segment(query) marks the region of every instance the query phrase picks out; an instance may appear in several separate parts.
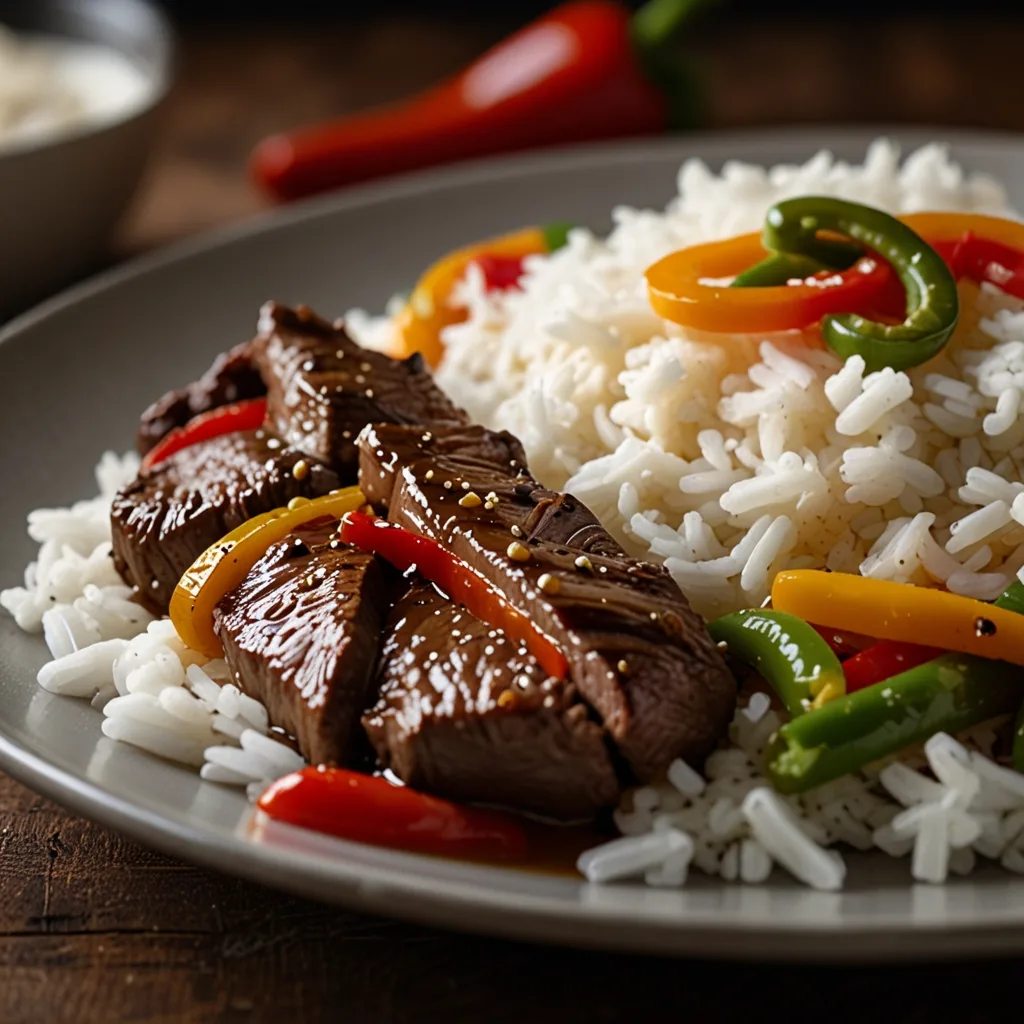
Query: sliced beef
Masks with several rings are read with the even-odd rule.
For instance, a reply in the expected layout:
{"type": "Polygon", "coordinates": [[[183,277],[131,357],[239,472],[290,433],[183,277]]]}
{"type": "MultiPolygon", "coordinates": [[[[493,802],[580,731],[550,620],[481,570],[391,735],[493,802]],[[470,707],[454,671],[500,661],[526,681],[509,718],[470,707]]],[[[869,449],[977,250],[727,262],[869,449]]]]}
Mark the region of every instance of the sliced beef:
{"type": "Polygon", "coordinates": [[[380,510],[387,509],[403,468],[422,460],[437,460],[436,480],[441,467],[482,482],[481,498],[497,488],[536,495],[532,513],[524,526],[521,508],[499,504],[492,510],[498,522],[510,513],[507,526],[526,531],[525,541],[544,540],[551,544],[569,547],[580,553],[625,558],[626,553],[585,505],[566,495],[543,489],[529,473],[525,454],[519,441],[511,433],[492,431],[477,425],[454,428],[440,427],[434,430],[419,430],[392,424],[374,424],[367,427],[360,439],[360,483],[369,501],[380,510]]]}
{"type": "Polygon", "coordinates": [[[625,556],[589,511],[573,497],[542,489],[531,479],[440,450],[441,428],[432,429],[433,442],[412,431],[380,428],[366,431],[360,442],[362,487],[374,503],[386,507],[391,521],[434,539],[477,570],[560,646],[570,663],[573,681],[641,780],[652,778],[678,756],[694,762],[706,754],[728,725],[735,704],[736,684],[720,652],[666,570],[625,556]],[[480,505],[459,504],[469,493],[481,499],[480,505]]]}
{"type": "Polygon", "coordinates": [[[368,422],[391,422],[407,424],[457,424],[466,422],[466,416],[437,387],[419,355],[401,362],[362,348],[340,326],[321,319],[304,306],[294,310],[270,302],[261,313],[259,334],[254,344],[259,368],[268,389],[268,423],[289,443],[335,468],[345,482],[355,482],[358,460],[355,439],[368,422]]]}
{"type": "Polygon", "coordinates": [[[246,342],[221,355],[199,380],[166,394],[143,413],[135,442],[139,453],[145,455],[171,430],[181,426],[197,415],[230,403],[260,397],[265,394],[266,388],[253,361],[253,347],[251,342],[246,342]]]}
{"type": "Polygon", "coordinates": [[[224,646],[225,657],[241,690],[266,704],[272,722],[296,738],[300,750],[311,764],[343,764],[351,754],[361,711],[366,707],[382,632],[390,604],[391,576],[378,559],[331,540],[339,522],[327,517],[307,524],[283,541],[271,547],[236,589],[226,596],[215,611],[215,627],[224,646]]]}
{"type": "Polygon", "coordinates": [[[395,604],[386,631],[379,672],[380,697],[362,721],[381,761],[410,786],[457,800],[503,804],[561,819],[584,819],[617,800],[620,790],[601,726],[591,720],[572,683],[547,677],[531,655],[518,651],[505,637],[448,600],[429,584],[419,581],[395,604]]]}
{"type": "Polygon", "coordinates": [[[158,613],[166,612],[172,593],[183,572],[211,544],[249,518],[287,504],[295,496],[313,497],[325,494],[339,486],[337,474],[262,431],[229,434],[182,449],[122,489],[115,498],[112,507],[113,552],[116,568],[149,608],[158,613]],[[307,465],[295,470],[301,460],[307,465]]]}

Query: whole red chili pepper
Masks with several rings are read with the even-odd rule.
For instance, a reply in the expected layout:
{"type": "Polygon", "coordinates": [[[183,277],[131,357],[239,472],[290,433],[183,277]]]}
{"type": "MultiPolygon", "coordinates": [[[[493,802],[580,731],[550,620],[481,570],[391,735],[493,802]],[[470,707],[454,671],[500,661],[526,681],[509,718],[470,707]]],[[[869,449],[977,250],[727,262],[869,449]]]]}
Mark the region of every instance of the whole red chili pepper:
{"type": "Polygon", "coordinates": [[[408,101],[263,140],[252,154],[251,169],[256,179],[274,198],[289,200],[378,177],[458,160],[553,145],[647,134],[690,125],[694,116],[694,86],[687,72],[664,49],[693,11],[707,0],[651,0],[634,15],[616,0],[575,0],[560,6],[503,41],[455,77],[408,101]]]}

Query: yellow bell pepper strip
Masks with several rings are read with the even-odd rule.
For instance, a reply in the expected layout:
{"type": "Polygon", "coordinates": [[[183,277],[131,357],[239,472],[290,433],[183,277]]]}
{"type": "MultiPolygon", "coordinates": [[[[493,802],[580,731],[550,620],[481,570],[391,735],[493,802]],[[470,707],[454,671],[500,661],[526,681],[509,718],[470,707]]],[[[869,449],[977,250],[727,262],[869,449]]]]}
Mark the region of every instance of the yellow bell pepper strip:
{"type": "Polygon", "coordinates": [[[772,607],[825,626],[848,629],[881,639],[903,641],[1024,665],[1024,616],[982,601],[937,590],[884,580],[870,579],[858,575],[817,570],[784,570],[777,575],[772,586],[772,607]]]}
{"type": "Polygon", "coordinates": [[[736,278],[765,260],[767,253],[758,235],[754,233],[722,241],[698,245],[673,252],[649,267],[645,273],[650,304],[657,314],[675,323],[700,330],[727,333],[755,333],[803,329],[816,323],[828,314],[853,309],[868,309],[888,289],[894,277],[886,263],[866,256],[846,271],[825,271],[810,278],[778,286],[730,287],[736,278]]]}
{"type": "Polygon", "coordinates": [[[765,773],[775,789],[785,793],[803,792],[884,759],[939,732],[953,733],[1015,709],[1024,693],[1024,675],[1013,665],[957,653],[943,656],[834,701],[785,723],[768,742],[765,773]]]}
{"type": "Polygon", "coordinates": [[[432,368],[440,363],[443,352],[440,336],[443,329],[466,319],[466,309],[451,305],[451,294],[471,263],[482,257],[523,257],[534,254],[551,252],[565,246],[572,224],[558,223],[543,227],[530,227],[506,235],[472,244],[448,254],[428,269],[419,280],[404,307],[396,318],[391,353],[395,358],[406,358],[419,352],[432,368]]]}
{"type": "Polygon", "coordinates": [[[773,688],[792,717],[844,695],[844,675],[841,663],[828,644],[814,628],[801,619],[776,610],[749,609],[720,617],[708,624],[708,632],[717,643],[725,643],[728,655],[751,667],[773,688]]]}
{"type": "Polygon", "coordinates": [[[315,499],[295,498],[288,505],[250,519],[209,547],[182,576],[171,598],[169,615],[181,639],[188,647],[212,658],[223,656],[222,645],[213,628],[213,610],[226,594],[239,585],[258,560],[273,544],[285,538],[297,527],[320,518],[339,518],[367,504],[359,488],[349,487],[315,499]]]}
{"type": "Polygon", "coordinates": [[[955,279],[944,259],[907,225],[880,210],[832,197],[810,196],[785,200],[768,209],[763,234],[765,248],[775,251],[813,255],[819,244],[819,232],[839,232],[875,253],[892,267],[906,292],[906,317],[901,324],[885,324],[860,314],[858,306],[848,305],[844,311],[829,313],[821,324],[822,338],[843,359],[860,354],[870,373],[888,367],[901,370],[921,364],[935,356],[944,347],[955,329],[959,315],[959,298],[955,279]]]}

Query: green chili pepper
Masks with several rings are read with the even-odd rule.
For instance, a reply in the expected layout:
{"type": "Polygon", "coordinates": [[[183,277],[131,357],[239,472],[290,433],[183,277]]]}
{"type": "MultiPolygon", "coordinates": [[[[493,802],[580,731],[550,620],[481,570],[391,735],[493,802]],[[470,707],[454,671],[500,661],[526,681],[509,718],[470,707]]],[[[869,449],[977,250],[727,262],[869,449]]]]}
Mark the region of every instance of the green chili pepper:
{"type": "Polygon", "coordinates": [[[819,230],[842,233],[889,262],[905,288],[908,314],[902,324],[889,326],[853,313],[826,316],[822,322],[822,335],[828,345],[844,359],[856,354],[863,356],[869,373],[888,367],[901,370],[923,363],[943,349],[955,328],[960,311],[956,281],[943,258],[906,225],[877,209],[829,197],[805,197],[782,201],[768,211],[763,235],[765,249],[814,256],[820,249],[819,230]]]}
{"type": "Polygon", "coordinates": [[[848,243],[819,240],[820,250],[812,254],[806,254],[778,252],[772,253],[759,263],[737,276],[729,287],[769,287],[782,286],[792,279],[804,280],[825,271],[848,270],[863,254],[862,248],[848,243]]]}
{"type": "Polygon", "coordinates": [[[834,699],[846,691],[841,663],[829,646],[816,630],[798,617],[778,611],[751,609],[724,616],[710,623],[708,629],[713,639],[727,644],[729,654],[756,670],[777,693],[791,716],[796,717],[807,711],[814,703],[834,699]]]}
{"type": "MultiPolygon", "coordinates": [[[[1024,772],[1024,704],[1022,704],[1017,714],[1014,725],[1012,744],[1012,761],[1016,770],[1024,772]]],[[[1024,584],[1015,580],[993,604],[998,606],[1024,615],[1024,584]]]]}
{"type": "Polygon", "coordinates": [[[1024,584],[1016,580],[1006,589],[1002,595],[993,602],[995,606],[1007,609],[1024,615],[1024,584]]]}
{"type": "Polygon", "coordinates": [[[894,754],[941,731],[953,733],[987,719],[1010,712],[1020,703],[1024,682],[1020,667],[963,654],[949,654],[825,705],[782,726],[770,742],[766,757],[766,773],[775,788],[788,794],[811,789],[894,754]]]}

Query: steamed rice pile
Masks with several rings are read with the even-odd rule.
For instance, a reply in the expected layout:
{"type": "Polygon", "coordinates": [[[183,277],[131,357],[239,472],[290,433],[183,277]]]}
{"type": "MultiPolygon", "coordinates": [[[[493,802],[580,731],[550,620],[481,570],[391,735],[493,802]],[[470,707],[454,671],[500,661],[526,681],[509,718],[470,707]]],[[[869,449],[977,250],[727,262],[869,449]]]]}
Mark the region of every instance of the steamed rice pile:
{"type": "MultiPolygon", "coordinates": [[[[438,380],[477,420],[518,434],[542,483],[578,494],[633,553],[665,564],[695,607],[708,617],[763,603],[775,573],[782,568],[830,568],[994,599],[1024,568],[1024,417],[1024,306],[993,289],[963,286],[961,326],[941,356],[914,371],[866,374],[859,356],[844,362],[800,334],[725,337],[686,331],[656,317],[647,303],[643,272],[654,260],[687,245],[758,229],[769,204],[797,194],[838,195],[894,212],[957,210],[1012,216],[998,182],[964,174],[937,145],[921,148],[901,164],[892,145],[873,144],[862,167],[845,165],[822,153],[801,167],[727,166],[719,177],[694,160],[680,171],[680,194],[664,213],[619,208],[607,240],[577,229],[563,251],[529,259],[522,290],[488,295],[474,267],[461,286],[470,319],[445,331],[446,357],[438,380]]],[[[623,837],[583,855],[578,867],[594,883],[632,877],[656,886],[682,886],[691,867],[727,880],[763,882],[776,864],[817,889],[837,889],[846,868],[835,844],[910,857],[913,878],[934,882],[972,870],[979,857],[1024,873],[1024,777],[992,761],[996,722],[955,739],[940,733],[916,753],[796,797],[778,796],[759,773],[763,748],[781,722],[761,693],[737,713],[728,737],[707,762],[704,777],[677,760],[664,782],[630,792],[614,817],[623,837]]],[[[138,471],[138,459],[107,454],[96,471],[101,495],[65,509],[32,512],[28,531],[41,547],[21,586],[0,593],[0,602],[24,630],[42,632],[53,659],[39,671],[39,684],[54,693],[89,699],[103,712],[103,735],[199,770],[207,781],[247,787],[251,798],[304,762],[269,727],[266,709],[233,686],[227,666],[186,649],[168,619],[155,620],[132,601],[110,560],[109,508],[116,488],[138,471]]],[[[363,345],[385,347],[391,321],[353,310],[347,323],[363,345]]]]}
{"type": "Polygon", "coordinates": [[[523,290],[487,295],[481,274],[471,271],[462,290],[470,320],[447,330],[440,385],[483,423],[512,431],[523,440],[533,470],[547,486],[569,490],[587,503],[632,554],[664,562],[695,608],[708,617],[763,603],[775,572],[784,568],[824,568],[925,585],[940,584],[961,595],[995,598],[1024,566],[1024,418],[1018,417],[1024,388],[1024,316],[1021,304],[993,289],[964,286],[962,324],[941,357],[909,372],[866,373],[859,357],[843,361],[797,332],[767,336],[700,335],[660,319],[646,301],[645,267],[679,247],[759,229],[771,203],[798,194],[839,195],[891,211],[960,210],[1011,216],[1002,188],[989,178],[965,176],[939,146],[924,147],[899,166],[897,150],[881,141],[870,148],[864,166],[850,167],[821,154],[802,167],[758,168],[731,163],[718,178],[697,160],[686,163],[679,176],[680,194],[664,214],[620,208],[607,240],[577,229],[561,252],[529,259],[523,290]]]}

